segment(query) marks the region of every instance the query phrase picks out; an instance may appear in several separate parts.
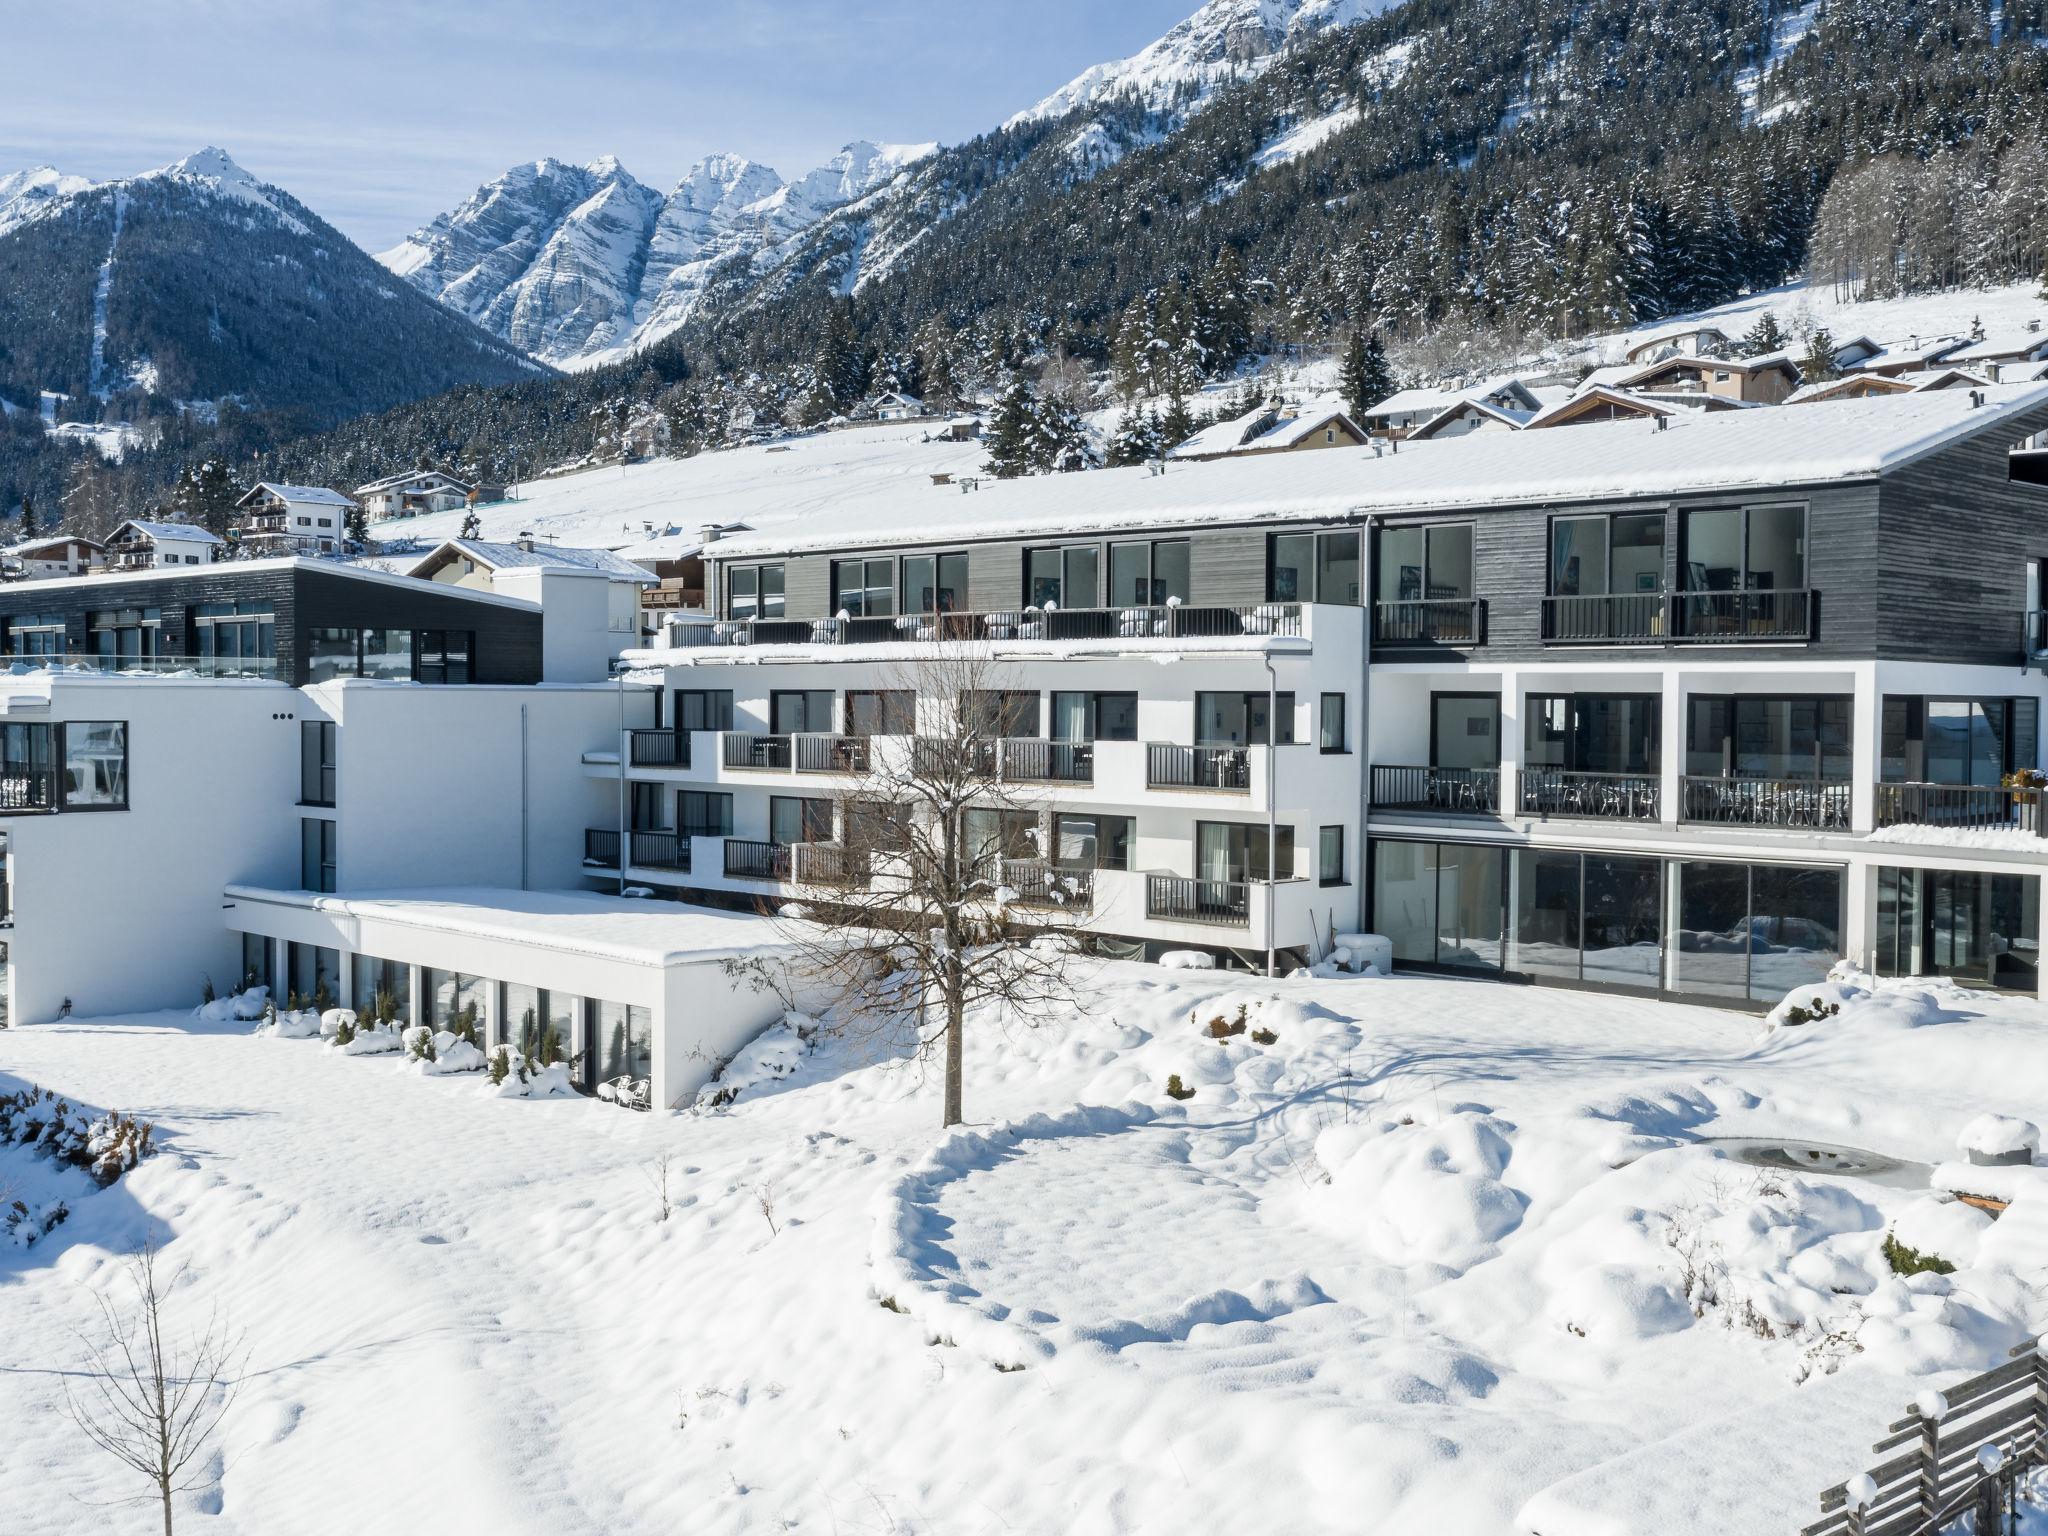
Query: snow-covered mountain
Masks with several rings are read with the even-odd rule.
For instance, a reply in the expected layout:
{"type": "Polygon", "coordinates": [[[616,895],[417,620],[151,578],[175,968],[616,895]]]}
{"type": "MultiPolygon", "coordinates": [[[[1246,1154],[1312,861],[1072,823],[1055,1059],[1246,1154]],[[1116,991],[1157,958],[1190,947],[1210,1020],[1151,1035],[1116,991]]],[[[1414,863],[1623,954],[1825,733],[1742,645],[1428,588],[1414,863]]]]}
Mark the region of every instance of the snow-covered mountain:
{"type": "Polygon", "coordinates": [[[879,145],[860,140],[792,184],[768,167],[735,155],[713,155],[693,166],[665,197],[634,179],[611,156],[580,168],[550,158],[513,168],[379,258],[392,272],[521,349],[548,361],[570,365],[600,361],[657,340],[689,319],[716,273],[773,266],[781,246],[828,215],[867,195],[934,151],[936,145],[879,145]]]}
{"type": "Polygon", "coordinates": [[[1313,33],[1354,22],[1390,9],[1399,0],[1211,0],[1136,55],[1091,67],[1066,85],[1010,119],[1010,125],[1063,116],[1114,97],[1134,95],[1150,107],[1165,107],[1179,97],[1200,98],[1221,81],[1257,72],[1285,47],[1313,33]]]}
{"type": "Polygon", "coordinates": [[[543,370],[512,348],[406,288],[290,194],[248,172],[221,149],[210,147],[157,170],[100,184],[45,168],[0,176],[0,397],[34,399],[40,391],[105,398],[135,391],[185,403],[236,399],[250,407],[300,411],[312,422],[336,421],[467,383],[505,383],[543,370]]]}

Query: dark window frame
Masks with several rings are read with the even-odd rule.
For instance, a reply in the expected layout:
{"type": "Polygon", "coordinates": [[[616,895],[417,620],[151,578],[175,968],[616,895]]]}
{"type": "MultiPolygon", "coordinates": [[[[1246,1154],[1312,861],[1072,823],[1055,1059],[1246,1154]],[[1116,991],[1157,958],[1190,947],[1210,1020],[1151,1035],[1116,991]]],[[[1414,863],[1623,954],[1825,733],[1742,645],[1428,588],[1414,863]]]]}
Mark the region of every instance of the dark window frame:
{"type": "Polygon", "coordinates": [[[55,742],[56,808],[66,813],[79,814],[128,811],[131,807],[133,757],[130,721],[122,720],[82,720],[58,722],[55,742]],[[120,803],[74,802],[70,791],[71,733],[73,727],[89,727],[114,726],[119,728],[121,750],[120,803]]]}
{"type": "Polygon", "coordinates": [[[330,808],[335,805],[338,761],[336,725],[333,721],[309,719],[301,722],[300,743],[301,747],[300,806],[330,808]]]}

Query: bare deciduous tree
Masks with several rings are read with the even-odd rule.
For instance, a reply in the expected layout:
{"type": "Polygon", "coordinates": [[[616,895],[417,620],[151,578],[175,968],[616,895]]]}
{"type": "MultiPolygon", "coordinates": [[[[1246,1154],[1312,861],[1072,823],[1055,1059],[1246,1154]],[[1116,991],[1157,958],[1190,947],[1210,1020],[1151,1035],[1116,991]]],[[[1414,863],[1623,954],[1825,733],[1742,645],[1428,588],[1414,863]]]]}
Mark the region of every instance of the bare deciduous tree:
{"type": "Polygon", "coordinates": [[[796,849],[792,876],[817,894],[806,898],[821,923],[789,926],[800,976],[833,1001],[846,1028],[881,1034],[910,1030],[917,1060],[943,1057],[945,1127],[961,1123],[965,1022],[972,1011],[993,1005],[1027,1026],[1070,997],[1069,966],[1092,887],[1092,869],[1069,868],[1052,855],[1044,784],[1056,781],[1089,746],[1023,737],[1016,697],[1003,690],[1003,669],[978,645],[932,640],[930,655],[895,670],[872,707],[895,717],[878,725],[892,734],[915,722],[910,740],[881,735],[850,745],[863,776],[834,806],[835,841],[796,849]]]}
{"type": "Polygon", "coordinates": [[[128,1275],[137,1295],[132,1314],[125,1317],[105,1295],[95,1292],[104,1334],[99,1341],[80,1335],[89,1356],[89,1391],[67,1394],[67,1411],[88,1439],[154,1484],[161,1507],[164,1536],[173,1536],[173,1495],[203,1485],[201,1455],[233,1401],[241,1341],[226,1334],[217,1312],[181,1348],[168,1337],[165,1301],[178,1276],[163,1277],[159,1269],[160,1251],[152,1237],[128,1264],[128,1275]]]}

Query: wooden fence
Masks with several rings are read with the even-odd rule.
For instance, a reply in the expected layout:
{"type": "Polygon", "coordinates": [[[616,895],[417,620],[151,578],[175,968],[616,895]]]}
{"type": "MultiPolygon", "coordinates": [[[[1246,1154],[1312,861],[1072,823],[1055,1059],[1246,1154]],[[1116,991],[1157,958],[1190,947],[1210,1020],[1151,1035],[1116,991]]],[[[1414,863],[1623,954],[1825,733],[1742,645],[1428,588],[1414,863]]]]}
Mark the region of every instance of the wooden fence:
{"type": "Polygon", "coordinates": [[[1825,1490],[1820,1498],[1825,1517],[1803,1528],[1800,1536],[1932,1536],[1973,1508],[2003,1511],[1985,1530],[2007,1530],[2015,1488],[2030,1466],[2048,1460],[2048,1359],[2037,1340],[2015,1348],[2008,1363],[1952,1387],[1935,1401],[1923,1398],[1872,1448],[1883,1460],[1862,1476],[1825,1490]]]}

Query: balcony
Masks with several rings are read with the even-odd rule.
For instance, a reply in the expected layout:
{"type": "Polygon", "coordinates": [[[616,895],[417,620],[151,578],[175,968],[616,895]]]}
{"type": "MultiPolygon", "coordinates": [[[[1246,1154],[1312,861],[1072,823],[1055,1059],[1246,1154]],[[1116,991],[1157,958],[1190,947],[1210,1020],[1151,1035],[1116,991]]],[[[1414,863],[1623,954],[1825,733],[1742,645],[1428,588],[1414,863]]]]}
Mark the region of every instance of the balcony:
{"type": "Polygon", "coordinates": [[[1067,640],[1183,639],[1255,636],[1306,637],[1307,629],[1302,603],[1195,606],[1172,603],[1161,605],[1066,609],[1049,606],[1005,610],[932,612],[889,616],[803,619],[751,618],[680,627],[674,643],[682,647],[808,645],[850,646],[947,641],[1037,642],[1067,640]]]}
{"type": "Polygon", "coordinates": [[[792,851],[790,846],[771,842],[728,838],[724,842],[723,873],[728,878],[783,882],[790,881],[792,874],[792,851]]]}
{"type": "Polygon", "coordinates": [[[822,843],[797,844],[790,851],[789,867],[797,884],[833,889],[865,889],[871,884],[873,872],[870,858],[865,851],[851,850],[840,844],[822,843]]]}
{"type": "Polygon", "coordinates": [[[1658,774],[1624,774],[1525,767],[1520,776],[1520,811],[1526,815],[1574,817],[1653,822],[1659,820],[1660,782],[1658,774]]]}
{"type": "Polygon", "coordinates": [[[1055,741],[1032,738],[1010,738],[999,743],[999,775],[1008,782],[1092,784],[1094,776],[1094,747],[1092,743],[1055,741]]]}
{"type": "Polygon", "coordinates": [[[796,771],[805,773],[866,774],[871,768],[871,745],[868,737],[825,734],[805,734],[793,736],[796,771]]]}
{"type": "Polygon", "coordinates": [[[629,763],[634,767],[688,768],[692,765],[689,733],[665,729],[636,729],[628,731],[629,763]]]}
{"type": "Polygon", "coordinates": [[[1827,831],[1848,831],[1851,823],[1851,785],[1840,781],[1727,778],[1688,775],[1681,780],[1680,820],[1689,823],[1827,831]]]}
{"type": "Polygon", "coordinates": [[[1668,595],[1660,591],[1616,594],[1545,596],[1542,607],[1542,638],[1545,644],[1624,644],[1661,643],[1669,636],[1668,595]]]}
{"type": "Polygon", "coordinates": [[[1093,908],[1095,870],[1089,866],[1067,866],[1041,859],[1003,859],[1000,870],[1000,883],[1013,893],[1013,905],[1081,913],[1093,908]]]}
{"type": "Polygon", "coordinates": [[[279,677],[276,657],[181,656],[177,655],[136,656],[73,654],[62,656],[7,655],[3,661],[9,669],[57,672],[96,672],[131,677],[238,678],[271,680],[279,677]]]}
{"type": "Polygon", "coordinates": [[[1813,639],[1818,606],[1816,593],[1810,589],[1681,592],[1673,596],[1676,637],[1681,643],[1714,644],[1798,643],[1813,639]]]}
{"type": "Polygon", "coordinates": [[[1251,921],[1251,883],[1242,881],[1218,881],[1150,872],[1146,877],[1146,915],[1150,919],[1249,928],[1251,921]]]}
{"type": "Polygon", "coordinates": [[[1879,828],[1901,825],[1964,829],[2010,829],[2048,838],[2048,793],[2039,789],[1918,783],[1878,783],[1875,788],[1875,823],[1879,828]]]}
{"type": "Polygon", "coordinates": [[[1246,746],[1186,746],[1169,743],[1147,743],[1147,787],[1154,789],[1183,789],[1248,794],[1251,786],[1251,748],[1246,746]]]}
{"type": "Polygon", "coordinates": [[[620,833],[615,829],[585,829],[584,867],[617,870],[620,866],[620,833]]]}
{"type": "Polygon", "coordinates": [[[57,806],[57,775],[54,769],[10,767],[0,774],[0,814],[32,813],[54,811],[57,806]]]}
{"type": "Polygon", "coordinates": [[[1486,603],[1484,599],[1444,598],[1375,603],[1373,617],[1373,643],[1393,646],[1416,645],[1474,646],[1486,643],[1486,603]]]}
{"type": "Polygon", "coordinates": [[[1500,770],[1374,765],[1371,780],[1371,803],[1374,809],[1491,816],[1499,813],[1500,770]]]}
{"type": "Polygon", "coordinates": [[[689,874],[691,868],[691,847],[689,838],[672,831],[660,830],[635,830],[630,833],[630,862],[633,867],[689,874]]]}
{"type": "Polygon", "coordinates": [[[722,758],[725,769],[756,771],[790,771],[793,761],[792,737],[788,735],[761,735],[726,731],[722,736],[722,758]]]}

